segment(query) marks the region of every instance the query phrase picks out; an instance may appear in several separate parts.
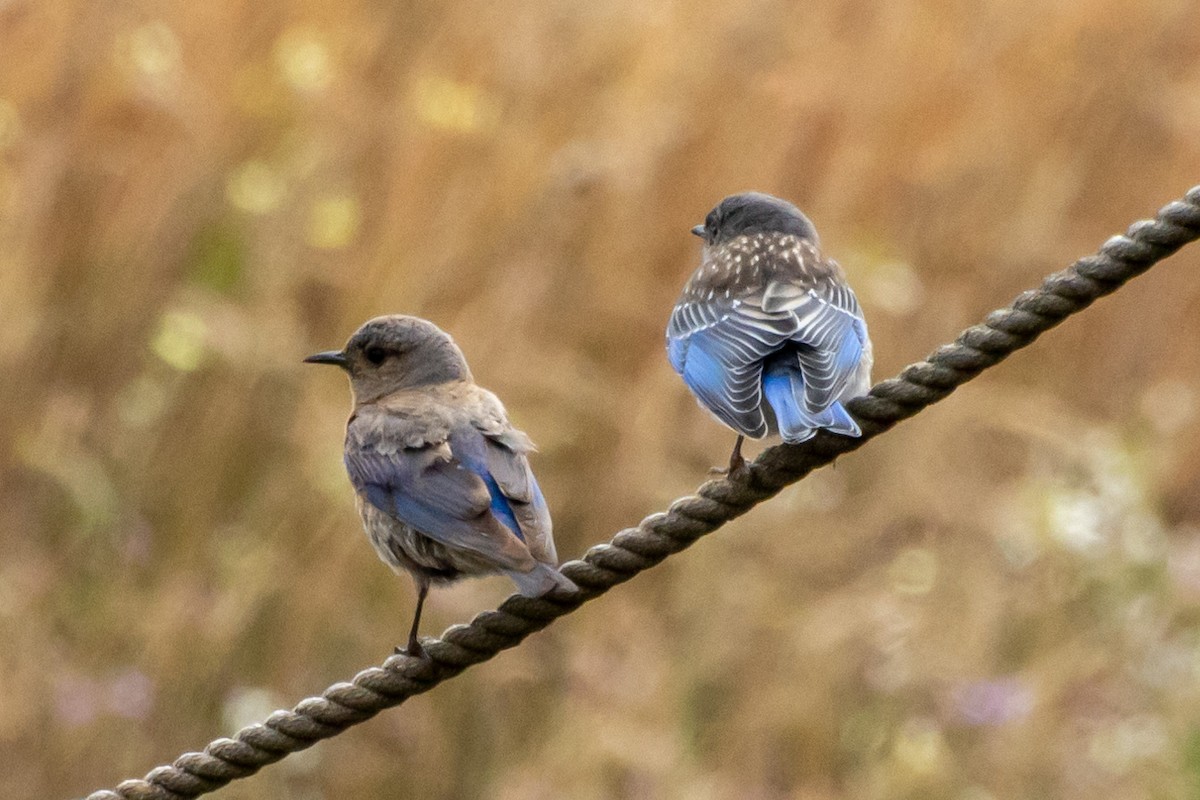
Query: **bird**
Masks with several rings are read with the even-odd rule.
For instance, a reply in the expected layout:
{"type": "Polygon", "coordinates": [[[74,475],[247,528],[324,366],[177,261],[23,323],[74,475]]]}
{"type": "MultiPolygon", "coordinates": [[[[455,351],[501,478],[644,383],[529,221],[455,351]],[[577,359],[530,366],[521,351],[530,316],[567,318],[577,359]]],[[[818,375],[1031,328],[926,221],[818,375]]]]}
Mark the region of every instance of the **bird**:
{"type": "Polygon", "coordinates": [[[337,366],[349,374],[354,407],[346,425],[344,460],[365,530],[379,558],[398,573],[409,572],[416,584],[417,602],[407,645],[395,652],[422,658],[426,655],[418,636],[422,607],[431,585],[447,585],[463,577],[501,573],[510,577],[524,596],[540,596],[557,589],[573,591],[576,585],[559,571],[549,509],[527,459],[534,446],[528,435],[512,426],[498,397],[475,383],[463,353],[450,336],[430,321],[407,315],[388,315],[368,320],[352,335],[343,349],[312,354],[304,362],[337,366]]]}
{"type": "Polygon", "coordinates": [[[740,451],[745,437],[757,439],[778,434],[788,444],[806,441],[822,429],[850,437],[861,436],[861,428],[845,409],[844,402],[869,391],[873,352],[864,315],[840,265],[823,256],[815,226],[796,206],[782,199],[756,191],[725,196],[691,232],[704,240],[700,264],[685,285],[669,319],[666,334],[667,358],[703,408],[738,435],[727,469],[713,471],[734,475],[747,468],[740,451]]]}

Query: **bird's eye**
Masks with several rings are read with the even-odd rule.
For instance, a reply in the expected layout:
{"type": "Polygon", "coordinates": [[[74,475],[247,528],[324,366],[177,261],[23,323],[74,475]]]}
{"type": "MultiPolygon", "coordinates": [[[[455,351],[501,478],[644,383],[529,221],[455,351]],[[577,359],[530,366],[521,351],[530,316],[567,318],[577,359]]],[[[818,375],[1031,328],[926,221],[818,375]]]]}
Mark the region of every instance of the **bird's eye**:
{"type": "Polygon", "coordinates": [[[364,355],[372,364],[379,365],[383,363],[387,356],[387,351],[380,347],[374,346],[366,348],[364,355]]]}

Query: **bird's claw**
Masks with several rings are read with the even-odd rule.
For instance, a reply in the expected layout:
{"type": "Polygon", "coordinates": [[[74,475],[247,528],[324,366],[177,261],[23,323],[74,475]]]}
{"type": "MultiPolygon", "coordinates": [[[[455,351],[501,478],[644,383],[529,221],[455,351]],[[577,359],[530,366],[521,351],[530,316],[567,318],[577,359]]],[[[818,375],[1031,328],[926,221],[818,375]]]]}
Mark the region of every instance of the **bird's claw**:
{"type": "Polygon", "coordinates": [[[745,459],[739,456],[730,459],[729,467],[711,467],[708,474],[715,476],[723,476],[730,480],[738,480],[745,476],[749,471],[749,467],[745,459]]]}
{"type": "Polygon", "coordinates": [[[395,655],[402,655],[426,661],[429,657],[427,652],[418,640],[413,640],[405,647],[396,646],[394,649],[395,655]]]}

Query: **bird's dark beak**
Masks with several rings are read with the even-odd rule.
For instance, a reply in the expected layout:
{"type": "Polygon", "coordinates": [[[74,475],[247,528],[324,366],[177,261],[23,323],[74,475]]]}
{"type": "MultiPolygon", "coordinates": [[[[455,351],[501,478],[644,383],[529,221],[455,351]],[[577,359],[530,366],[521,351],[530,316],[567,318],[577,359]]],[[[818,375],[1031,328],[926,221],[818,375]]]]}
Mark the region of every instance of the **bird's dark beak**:
{"type": "Polygon", "coordinates": [[[706,234],[704,225],[701,224],[696,226],[691,229],[691,233],[699,237],[704,238],[706,234]]]}
{"type": "Polygon", "coordinates": [[[347,370],[348,364],[344,351],[324,351],[306,357],[303,361],[306,363],[334,365],[347,370]]]}

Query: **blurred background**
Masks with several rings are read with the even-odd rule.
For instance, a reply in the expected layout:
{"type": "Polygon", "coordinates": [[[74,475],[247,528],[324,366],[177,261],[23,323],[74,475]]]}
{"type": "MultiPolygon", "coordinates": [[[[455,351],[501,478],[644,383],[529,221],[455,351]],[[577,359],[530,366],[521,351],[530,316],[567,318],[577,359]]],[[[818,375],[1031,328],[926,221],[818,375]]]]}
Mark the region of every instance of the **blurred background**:
{"type": "MultiPolygon", "coordinates": [[[[560,555],[568,559],[692,489],[726,458],[733,437],[702,412],[666,363],[662,336],[671,303],[699,257],[689,229],[726,193],[753,188],[791,198],[811,216],[857,289],[876,343],[876,378],[886,377],[1200,181],[1200,4],[1196,0],[691,2],[246,2],[162,3],[0,0],[0,771],[0,796],[75,797],[138,775],[383,660],[406,634],[414,590],[377,561],[361,530],[339,454],[349,398],[344,376],[299,363],[309,352],[338,346],[368,316],[395,311],[427,316],[457,336],[476,374],[542,448],[533,462],[554,511],[560,555]]],[[[950,798],[1200,798],[1200,247],[1192,247],[900,428],[487,665],[215,795],[219,798],[950,798]]],[[[498,577],[434,593],[425,614],[430,635],[502,601],[512,586],[498,577]]]]}

